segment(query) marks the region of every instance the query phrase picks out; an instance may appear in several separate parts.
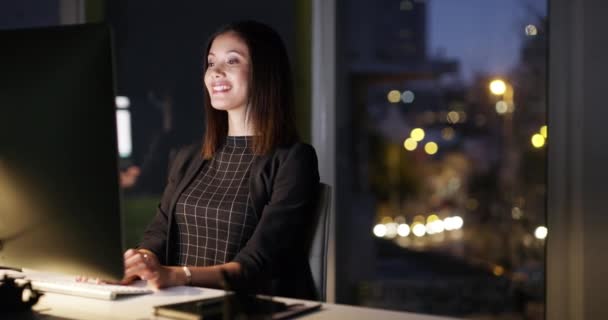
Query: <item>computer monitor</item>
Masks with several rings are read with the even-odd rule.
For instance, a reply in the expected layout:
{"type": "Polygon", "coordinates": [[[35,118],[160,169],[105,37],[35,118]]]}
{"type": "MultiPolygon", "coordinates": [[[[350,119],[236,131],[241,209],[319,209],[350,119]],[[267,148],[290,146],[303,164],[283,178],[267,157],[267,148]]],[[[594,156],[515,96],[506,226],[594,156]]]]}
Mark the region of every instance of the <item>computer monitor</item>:
{"type": "Polygon", "coordinates": [[[31,269],[79,275],[97,276],[108,279],[119,279],[123,272],[122,252],[123,248],[119,197],[118,162],[111,40],[109,27],[99,24],[0,31],[0,165],[0,266],[31,269]]]}

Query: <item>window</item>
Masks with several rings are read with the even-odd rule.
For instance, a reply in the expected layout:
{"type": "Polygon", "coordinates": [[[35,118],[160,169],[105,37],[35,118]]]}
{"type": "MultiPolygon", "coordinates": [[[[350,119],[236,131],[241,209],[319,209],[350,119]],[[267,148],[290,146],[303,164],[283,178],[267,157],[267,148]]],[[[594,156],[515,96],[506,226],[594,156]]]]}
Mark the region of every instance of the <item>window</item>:
{"type": "Polygon", "coordinates": [[[543,319],[544,301],[544,240],[548,233],[545,220],[547,127],[546,123],[547,7],[546,0],[503,1],[385,0],[380,2],[362,1],[337,1],[337,78],[338,82],[337,137],[337,280],[337,302],[423,313],[483,319],[543,319]]]}

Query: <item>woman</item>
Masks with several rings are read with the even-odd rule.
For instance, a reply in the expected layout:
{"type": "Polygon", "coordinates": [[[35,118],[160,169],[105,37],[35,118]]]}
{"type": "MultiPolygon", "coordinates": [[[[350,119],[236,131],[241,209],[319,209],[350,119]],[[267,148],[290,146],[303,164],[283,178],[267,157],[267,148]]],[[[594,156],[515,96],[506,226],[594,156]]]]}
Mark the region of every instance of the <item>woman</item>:
{"type": "Polygon", "coordinates": [[[125,284],[141,277],[158,288],[180,285],[192,285],[208,287],[222,287],[224,273],[240,287],[252,291],[301,298],[314,298],[315,293],[308,261],[309,238],[314,226],[314,210],[319,180],[316,154],[312,147],[298,141],[294,120],[292,79],[286,50],[278,34],[266,25],[249,20],[225,26],[212,36],[207,47],[204,66],[206,129],[203,145],[183,149],[175,156],[156,216],[145,232],[140,248],[125,251],[125,284]]]}

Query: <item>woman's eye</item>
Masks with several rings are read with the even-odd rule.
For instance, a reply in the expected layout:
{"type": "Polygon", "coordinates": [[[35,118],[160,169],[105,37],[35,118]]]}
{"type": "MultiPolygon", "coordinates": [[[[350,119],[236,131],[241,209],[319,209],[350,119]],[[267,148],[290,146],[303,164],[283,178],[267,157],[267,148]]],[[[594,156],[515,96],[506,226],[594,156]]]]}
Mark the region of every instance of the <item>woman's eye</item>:
{"type": "Polygon", "coordinates": [[[234,58],[228,60],[228,64],[234,64],[238,63],[238,59],[234,58]]]}
{"type": "Polygon", "coordinates": [[[208,62],[207,65],[208,63],[208,67],[213,67],[214,66],[214,62],[208,62]]]}

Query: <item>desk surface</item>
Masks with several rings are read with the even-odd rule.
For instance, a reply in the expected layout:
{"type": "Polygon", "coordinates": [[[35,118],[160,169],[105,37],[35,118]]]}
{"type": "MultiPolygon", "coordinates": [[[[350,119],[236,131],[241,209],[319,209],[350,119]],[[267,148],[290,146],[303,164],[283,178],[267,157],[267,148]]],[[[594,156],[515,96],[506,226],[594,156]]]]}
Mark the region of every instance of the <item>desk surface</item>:
{"type": "MultiPolygon", "coordinates": [[[[223,290],[191,287],[174,287],[151,294],[109,301],[85,298],[48,293],[43,296],[34,309],[45,315],[49,315],[69,319],[135,319],[139,320],[164,319],[153,315],[153,307],[157,305],[207,298],[216,297],[223,295],[223,290]]],[[[414,313],[397,312],[335,304],[325,303],[321,310],[299,318],[300,319],[361,319],[390,320],[394,319],[417,320],[446,320],[450,318],[413,314],[414,313]]],[[[277,300],[289,302],[301,301],[292,299],[282,298],[277,300]]]]}

